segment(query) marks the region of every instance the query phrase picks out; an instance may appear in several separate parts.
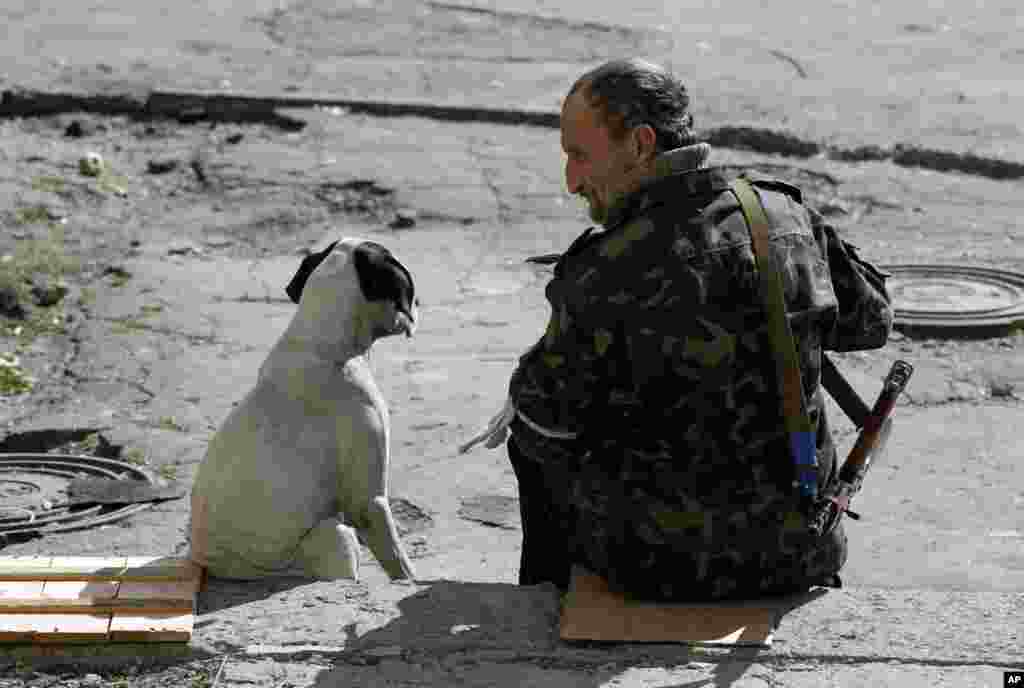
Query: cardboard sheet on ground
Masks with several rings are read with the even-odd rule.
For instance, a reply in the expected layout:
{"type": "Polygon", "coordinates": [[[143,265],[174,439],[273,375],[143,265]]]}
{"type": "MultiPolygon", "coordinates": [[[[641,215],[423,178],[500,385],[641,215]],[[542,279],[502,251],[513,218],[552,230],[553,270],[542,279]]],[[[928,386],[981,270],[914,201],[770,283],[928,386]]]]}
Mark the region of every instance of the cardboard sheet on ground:
{"type": "Polygon", "coordinates": [[[560,636],[564,640],[589,640],[619,642],[650,642],[713,645],[770,647],[780,610],[768,600],[753,600],[749,602],[707,603],[657,603],[632,601],[610,590],[604,579],[582,568],[574,567],[570,589],[562,608],[560,636]]]}

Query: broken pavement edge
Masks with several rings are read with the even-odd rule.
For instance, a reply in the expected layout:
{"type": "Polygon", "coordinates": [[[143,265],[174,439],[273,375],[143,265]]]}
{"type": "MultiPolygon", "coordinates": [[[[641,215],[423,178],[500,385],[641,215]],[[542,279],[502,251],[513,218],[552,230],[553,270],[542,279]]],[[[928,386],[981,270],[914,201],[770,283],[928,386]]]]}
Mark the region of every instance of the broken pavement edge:
{"type": "MultiPolygon", "coordinates": [[[[3,91],[0,101],[0,118],[43,116],[80,111],[106,115],[123,115],[141,118],[172,118],[185,122],[210,121],[266,123],[293,130],[303,129],[304,122],[283,114],[278,110],[324,107],[341,108],[353,113],[384,117],[414,116],[453,122],[477,122],[559,128],[559,112],[525,109],[504,109],[465,105],[447,105],[424,101],[353,100],[314,95],[262,95],[240,92],[147,90],[104,93],[47,92],[27,89],[12,88],[3,91]]],[[[890,161],[897,165],[946,172],[958,172],[1001,180],[1024,179],[1024,163],[961,152],[930,149],[899,143],[883,146],[838,147],[804,139],[781,128],[768,128],[738,123],[701,130],[702,140],[719,147],[804,158],[822,155],[840,161],[890,161]]]]}

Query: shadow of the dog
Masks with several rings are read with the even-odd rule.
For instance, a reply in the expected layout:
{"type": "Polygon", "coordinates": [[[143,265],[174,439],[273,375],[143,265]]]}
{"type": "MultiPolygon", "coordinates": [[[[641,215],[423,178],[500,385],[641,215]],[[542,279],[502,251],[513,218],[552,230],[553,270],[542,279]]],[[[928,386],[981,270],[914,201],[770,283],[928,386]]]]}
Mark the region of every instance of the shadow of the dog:
{"type": "Polygon", "coordinates": [[[559,601],[558,590],[553,585],[521,586],[505,583],[463,582],[442,579],[417,581],[416,591],[396,602],[400,615],[381,627],[370,631],[354,639],[347,647],[355,651],[384,646],[399,646],[405,649],[439,651],[454,650],[471,646],[475,648],[552,647],[558,640],[559,601]]]}
{"type": "Polygon", "coordinates": [[[316,583],[316,579],[298,576],[290,577],[279,577],[256,580],[247,580],[218,578],[210,576],[206,578],[204,587],[197,597],[197,615],[203,615],[267,599],[273,596],[299,587],[316,583]]]}

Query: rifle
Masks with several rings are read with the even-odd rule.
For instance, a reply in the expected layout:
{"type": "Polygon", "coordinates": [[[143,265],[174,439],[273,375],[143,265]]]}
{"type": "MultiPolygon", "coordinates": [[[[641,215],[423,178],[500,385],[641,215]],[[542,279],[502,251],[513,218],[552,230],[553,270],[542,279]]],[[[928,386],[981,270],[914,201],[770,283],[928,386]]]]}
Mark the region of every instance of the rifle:
{"type": "Polygon", "coordinates": [[[913,372],[913,366],[902,360],[894,361],[873,407],[870,411],[857,393],[842,376],[828,357],[823,355],[822,370],[822,384],[860,430],[857,440],[839,471],[839,477],[835,492],[828,499],[834,506],[836,515],[844,513],[858,521],[861,516],[849,508],[850,501],[862,487],[864,478],[870,466],[881,461],[884,456],[892,427],[891,413],[899,396],[905,389],[913,372]]]}

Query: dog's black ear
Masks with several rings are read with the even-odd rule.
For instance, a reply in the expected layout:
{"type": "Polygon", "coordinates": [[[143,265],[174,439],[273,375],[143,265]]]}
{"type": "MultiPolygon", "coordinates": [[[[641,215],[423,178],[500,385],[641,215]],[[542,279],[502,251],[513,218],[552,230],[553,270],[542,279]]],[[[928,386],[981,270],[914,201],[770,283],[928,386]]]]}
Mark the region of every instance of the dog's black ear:
{"type": "Polygon", "coordinates": [[[285,289],[287,294],[294,304],[298,304],[305,285],[308,279],[311,274],[327,256],[338,242],[335,241],[322,251],[309,255],[303,259],[297,271],[285,289]]]}
{"type": "Polygon", "coordinates": [[[358,245],[354,251],[354,261],[362,293],[368,302],[387,300],[395,304],[396,309],[412,318],[412,307],[415,300],[413,280],[407,269],[384,247],[374,242],[365,241],[358,245]]]}

